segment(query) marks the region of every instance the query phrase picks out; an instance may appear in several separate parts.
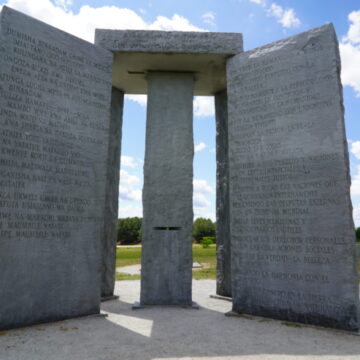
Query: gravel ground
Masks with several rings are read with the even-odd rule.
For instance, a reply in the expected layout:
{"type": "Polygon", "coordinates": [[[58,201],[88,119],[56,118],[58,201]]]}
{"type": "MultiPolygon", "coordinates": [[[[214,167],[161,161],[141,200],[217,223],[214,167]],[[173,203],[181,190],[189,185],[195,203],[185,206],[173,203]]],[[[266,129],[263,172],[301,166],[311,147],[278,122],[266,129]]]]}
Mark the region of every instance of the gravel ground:
{"type": "Polygon", "coordinates": [[[312,359],[325,360],[360,359],[360,337],[332,330],[306,327],[285,326],[282,322],[257,318],[233,317],[225,317],[224,313],[230,310],[231,302],[209,298],[209,294],[213,294],[215,289],[215,280],[193,280],[193,298],[200,306],[200,310],[156,307],[133,311],[130,304],[139,299],[139,281],[125,281],[116,283],[116,294],[120,295],[120,300],[106,302],[102,304],[102,309],[109,317],[89,317],[30,327],[0,333],[0,360],[169,360],[181,359],[186,360],[221,360],[247,359],[256,360],[312,359]]]}

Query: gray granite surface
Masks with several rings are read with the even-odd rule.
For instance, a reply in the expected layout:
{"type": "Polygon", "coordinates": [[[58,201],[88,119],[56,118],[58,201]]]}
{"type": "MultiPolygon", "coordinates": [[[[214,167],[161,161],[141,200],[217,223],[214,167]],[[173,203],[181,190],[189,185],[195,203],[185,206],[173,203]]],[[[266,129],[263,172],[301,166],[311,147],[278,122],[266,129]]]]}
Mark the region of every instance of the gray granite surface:
{"type": "Polygon", "coordinates": [[[340,60],[336,35],[330,24],[233,57],[228,62],[227,70],[228,84],[230,196],[232,250],[233,311],[350,330],[358,330],[359,291],[355,252],[354,228],[349,190],[350,186],[348,153],[344,127],[342,88],[340,80],[340,60]]]}
{"type": "Polygon", "coordinates": [[[226,89],[226,59],[243,51],[242,33],[196,32],[166,31],[124,30],[108,30],[96,29],[95,43],[113,52],[114,58],[112,80],[114,86],[130,94],[147,94],[147,75],[149,71],[186,72],[196,73],[193,90],[194,95],[213,95],[218,92],[226,89]]]}
{"type": "Polygon", "coordinates": [[[191,305],[192,301],[191,291],[192,271],[192,235],[193,213],[192,203],[193,183],[193,156],[194,152],[193,139],[193,74],[161,73],[154,72],[148,75],[148,95],[146,137],[146,148],[144,168],[143,207],[141,288],[140,305],[191,305]]]}
{"type": "Polygon", "coordinates": [[[102,236],[102,280],[101,295],[103,299],[113,295],[115,283],[116,259],[117,228],[118,218],[119,181],[120,169],[121,144],[122,132],[122,122],[124,99],[124,92],[112,87],[111,104],[111,119],[109,131],[109,140],[107,170],[107,184],[105,202],[104,225],[104,230],[102,236]]]}
{"type": "Polygon", "coordinates": [[[229,198],[229,179],[228,156],[228,124],[227,101],[227,93],[226,90],[215,95],[216,125],[216,184],[216,239],[217,259],[216,282],[216,293],[222,296],[231,297],[231,251],[229,198]]]}
{"type": "Polygon", "coordinates": [[[107,49],[114,51],[147,53],[154,52],[164,53],[168,52],[175,53],[193,53],[198,54],[202,53],[209,54],[222,54],[235,55],[242,51],[242,34],[238,33],[202,32],[140,30],[114,30],[96,29],[95,39],[97,44],[107,49]]]}
{"type": "Polygon", "coordinates": [[[0,193],[0,329],[3,329],[97,313],[100,307],[101,269],[101,255],[100,238],[103,227],[110,113],[112,54],[108,51],[72,36],[4,6],[0,16],[0,193]]]}

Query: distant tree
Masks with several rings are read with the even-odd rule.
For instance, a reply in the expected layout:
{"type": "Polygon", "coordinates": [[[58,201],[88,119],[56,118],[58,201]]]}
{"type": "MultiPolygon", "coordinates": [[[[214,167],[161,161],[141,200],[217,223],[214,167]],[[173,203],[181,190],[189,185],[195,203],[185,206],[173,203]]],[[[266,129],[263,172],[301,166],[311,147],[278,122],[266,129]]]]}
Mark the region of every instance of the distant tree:
{"type": "Polygon", "coordinates": [[[211,219],[202,218],[198,218],[194,221],[193,228],[193,238],[194,238],[196,242],[200,242],[200,240],[204,237],[215,237],[216,228],[215,223],[213,223],[211,219]]]}
{"type": "Polygon", "coordinates": [[[356,241],[359,242],[360,242],[360,228],[359,226],[356,230],[356,241]]]}
{"type": "Polygon", "coordinates": [[[131,217],[127,218],[118,219],[118,226],[117,239],[118,243],[127,245],[132,244],[136,244],[141,242],[141,230],[142,218],[136,217],[131,217]]]}
{"type": "Polygon", "coordinates": [[[211,236],[205,236],[207,237],[203,237],[200,241],[200,244],[201,242],[203,248],[209,248],[212,243],[213,245],[215,238],[211,236]]]}

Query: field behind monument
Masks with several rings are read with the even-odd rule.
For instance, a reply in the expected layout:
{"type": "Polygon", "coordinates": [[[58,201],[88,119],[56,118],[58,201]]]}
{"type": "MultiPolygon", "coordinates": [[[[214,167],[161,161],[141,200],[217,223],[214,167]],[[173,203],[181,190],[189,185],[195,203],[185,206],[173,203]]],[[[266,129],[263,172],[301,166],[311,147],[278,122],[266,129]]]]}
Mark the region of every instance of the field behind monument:
{"type": "MultiPolygon", "coordinates": [[[[216,279],[216,245],[214,244],[208,248],[204,248],[199,244],[193,244],[193,261],[202,265],[201,269],[193,269],[193,279],[216,279]]],[[[116,267],[118,268],[126,266],[137,265],[141,265],[141,244],[136,246],[117,246],[116,267]]],[[[117,269],[116,280],[139,280],[141,275],[133,275],[124,273],[117,269]]],[[[358,269],[360,275],[360,259],[358,259],[358,269]]]]}
{"type": "MultiPolygon", "coordinates": [[[[216,279],[216,244],[211,245],[207,248],[203,248],[203,246],[199,244],[193,244],[193,262],[199,263],[202,267],[198,269],[193,269],[193,279],[216,279]]],[[[141,264],[141,246],[118,246],[117,248],[116,267],[119,268],[126,266],[137,265],[141,264]]],[[[127,274],[122,272],[118,268],[116,276],[116,280],[139,280],[141,275],[135,275],[127,274]]]]}

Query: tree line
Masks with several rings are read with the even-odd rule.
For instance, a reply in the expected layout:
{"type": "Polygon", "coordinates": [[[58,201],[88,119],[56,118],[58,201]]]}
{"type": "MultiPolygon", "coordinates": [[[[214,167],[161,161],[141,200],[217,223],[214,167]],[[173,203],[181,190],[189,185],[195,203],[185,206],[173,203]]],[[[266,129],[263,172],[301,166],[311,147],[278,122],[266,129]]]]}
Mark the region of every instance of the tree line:
{"type": "MultiPolygon", "coordinates": [[[[128,245],[137,244],[141,243],[142,230],[141,229],[142,222],[142,218],[138,217],[130,217],[118,219],[117,242],[122,245],[128,245]]],[[[193,228],[193,242],[199,243],[203,241],[208,244],[211,242],[215,242],[216,224],[211,219],[203,218],[198,218],[194,221],[193,228]],[[204,240],[203,238],[208,238],[204,240]]]]}
{"type": "MultiPolygon", "coordinates": [[[[118,243],[124,245],[138,244],[141,243],[141,239],[142,233],[141,228],[142,222],[142,218],[138,217],[130,217],[118,219],[117,240],[118,243]]],[[[205,218],[198,218],[194,221],[193,228],[193,241],[197,243],[205,242],[215,242],[216,230],[216,224],[211,219],[205,218]]],[[[355,233],[357,242],[360,242],[360,227],[357,227],[355,233]]]]}

